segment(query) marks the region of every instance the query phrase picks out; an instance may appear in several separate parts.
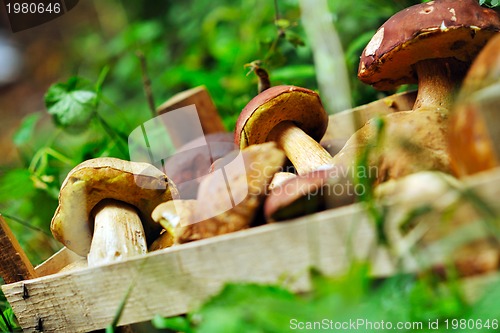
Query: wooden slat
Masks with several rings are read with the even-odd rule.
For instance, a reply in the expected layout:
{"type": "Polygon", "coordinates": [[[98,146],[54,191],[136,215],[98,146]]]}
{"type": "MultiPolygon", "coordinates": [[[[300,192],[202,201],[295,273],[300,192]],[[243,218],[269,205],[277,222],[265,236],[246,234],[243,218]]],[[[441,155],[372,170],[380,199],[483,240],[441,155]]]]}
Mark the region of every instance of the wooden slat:
{"type": "MultiPolygon", "coordinates": [[[[194,104],[197,109],[199,120],[205,135],[209,134],[225,132],[226,131],[221,118],[212,99],[207,90],[203,85],[195,88],[184,91],[175,95],[157,108],[157,112],[159,115],[176,109],[194,104]]],[[[183,130],[179,131],[179,126],[166,124],[168,131],[175,146],[179,147],[193,139],[193,138],[189,136],[193,134],[183,130]]],[[[187,124],[183,124],[182,129],[188,128],[192,127],[187,124]]]]}
{"type": "Polygon", "coordinates": [[[0,275],[6,283],[11,283],[34,278],[36,274],[31,263],[7,224],[0,214],[0,275]]]}
{"type": "Polygon", "coordinates": [[[38,277],[54,274],[69,266],[79,265],[82,266],[86,264],[86,258],[78,255],[65,247],[62,248],[48,259],[41,264],[35,267],[35,271],[38,277]]]}
{"type": "Polygon", "coordinates": [[[411,110],[416,98],[416,91],[395,94],[367,104],[329,116],[329,122],[327,131],[320,143],[327,148],[331,154],[336,154],[345,143],[351,136],[355,132],[365,124],[369,120],[377,116],[382,116],[390,113],[402,111],[411,110]]]}
{"type": "MultiPolygon", "coordinates": [[[[133,287],[120,324],[146,321],[157,315],[170,316],[185,313],[198,305],[209,296],[218,292],[226,281],[239,281],[273,283],[285,280],[293,291],[307,291],[310,287],[308,269],[313,266],[330,275],[342,274],[354,258],[370,259],[373,267],[372,274],[376,276],[389,276],[395,272],[394,266],[385,248],[378,245],[372,224],[364,209],[358,204],[337,209],[326,211],[292,221],[267,225],[174,247],[118,263],[66,273],[61,273],[2,286],[3,291],[14,310],[25,332],[36,332],[37,326],[41,321],[46,332],[81,332],[103,328],[111,323],[118,307],[130,286],[133,287]]],[[[467,182],[480,195],[497,209],[496,199],[500,194],[500,171],[498,169],[469,178],[467,182]]]]}
{"type": "MultiPolygon", "coordinates": [[[[345,236],[351,233],[353,214],[364,215],[358,207],[348,207],[337,211],[334,224],[329,214],[319,214],[307,220],[269,225],[201,241],[182,245],[119,263],[62,274],[57,274],[8,285],[2,287],[25,332],[36,332],[36,326],[41,318],[45,331],[78,332],[102,328],[111,323],[117,308],[130,285],[136,283],[124,312],[121,324],[145,321],[157,314],[168,316],[184,313],[198,304],[208,296],[216,293],[226,281],[249,281],[275,283],[285,276],[289,278],[293,290],[307,290],[309,286],[307,270],[312,266],[323,268],[330,273],[339,273],[346,268],[350,258],[346,257],[345,236]],[[326,234],[331,239],[319,241],[326,234]]],[[[353,254],[360,256],[366,254],[373,240],[373,231],[365,219],[354,233],[354,241],[362,246],[353,254]]],[[[391,274],[392,268],[388,262],[378,274],[391,274]]]]}

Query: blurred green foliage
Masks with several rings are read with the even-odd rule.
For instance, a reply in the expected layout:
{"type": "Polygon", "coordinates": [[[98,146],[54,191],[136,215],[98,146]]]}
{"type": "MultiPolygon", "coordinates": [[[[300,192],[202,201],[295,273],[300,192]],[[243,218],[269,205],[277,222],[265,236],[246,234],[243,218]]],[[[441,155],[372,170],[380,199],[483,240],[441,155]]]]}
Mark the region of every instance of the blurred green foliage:
{"type": "Polygon", "coordinates": [[[499,325],[495,310],[491,308],[500,293],[500,284],[489,286],[483,297],[471,304],[466,301],[455,281],[442,282],[431,275],[418,278],[410,275],[397,275],[381,282],[369,277],[369,266],[357,262],[345,275],[332,278],[327,277],[315,271],[311,271],[312,291],[298,295],[291,292],[284,286],[252,284],[227,284],[220,293],[209,300],[197,310],[185,316],[168,318],[156,317],[152,323],[158,328],[167,328],[188,333],[232,332],[257,332],[278,333],[292,331],[305,332],[309,331],[318,332],[344,331],[375,332],[387,331],[408,332],[429,331],[429,323],[438,321],[439,325],[432,328],[432,332],[449,332],[452,327],[446,327],[445,319],[469,319],[483,323],[489,322],[489,329],[497,329],[499,325]],[[412,326],[405,329],[395,329],[398,323],[423,326],[412,326]],[[335,326],[336,323],[347,323],[347,327],[340,328],[335,326]]]}

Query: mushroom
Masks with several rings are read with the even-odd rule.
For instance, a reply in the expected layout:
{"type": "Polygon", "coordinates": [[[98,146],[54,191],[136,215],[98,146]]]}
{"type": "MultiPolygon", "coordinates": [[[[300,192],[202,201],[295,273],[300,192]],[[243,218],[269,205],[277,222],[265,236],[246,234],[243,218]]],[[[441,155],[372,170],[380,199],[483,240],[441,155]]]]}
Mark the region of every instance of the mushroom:
{"type": "Polygon", "coordinates": [[[492,35],[500,29],[500,21],[496,11],[481,7],[476,0],[437,0],[412,6],[392,16],[378,30],[361,54],[358,76],[360,80],[380,90],[390,90],[407,83],[418,83],[419,89],[414,109],[430,108],[435,109],[436,107],[449,108],[452,101],[453,90],[470,63],[492,35]]]}
{"type": "Polygon", "coordinates": [[[245,106],[238,119],[235,132],[235,144],[242,149],[250,145],[273,141],[283,150],[288,158],[295,167],[298,174],[304,174],[326,164],[331,164],[333,158],[318,142],[325,133],[328,122],[328,117],[317,94],[313,90],[292,86],[276,86],[266,90],[255,97],[245,106]]]}
{"type": "Polygon", "coordinates": [[[82,256],[88,256],[89,265],[95,265],[146,252],[146,239],[159,232],[158,227],[151,218],[151,212],[160,203],[170,200],[177,195],[177,191],[164,174],[153,166],[146,163],[140,163],[125,161],[113,158],[98,158],[83,162],[70,171],[62,185],[59,197],[59,204],[51,223],[51,230],[55,238],[72,251],[82,256]]]}
{"type": "Polygon", "coordinates": [[[449,151],[453,169],[460,177],[492,168],[500,165],[500,114],[498,110],[500,90],[500,35],[496,35],[484,48],[475,60],[465,78],[450,119],[449,142],[449,151]]]}
{"type": "Polygon", "coordinates": [[[317,212],[326,209],[335,208],[353,203],[355,198],[354,186],[347,173],[334,166],[327,166],[308,173],[287,179],[277,186],[271,189],[270,193],[266,199],[264,206],[264,214],[267,221],[278,221],[290,219],[317,212]]]}
{"type": "Polygon", "coordinates": [[[254,221],[262,205],[268,187],[275,173],[281,169],[285,162],[285,155],[273,142],[249,146],[242,150],[240,155],[230,154],[218,161],[216,169],[201,181],[198,193],[197,200],[175,200],[161,204],[153,212],[153,219],[160,224],[173,235],[175,243],[183,243],[232,232],[250,227],[254,221]],[[243,166],[237,159],[242,158],[243,166]]]}
{"type": "Polygon", "coordinates": [[[172,234],[171,234],[164,229],[163,229],[160,234],[160,235],[151,245],[148,250],[150,252],[170,247],[174,244],[174,240],[172,234]]]}
{"type": "Polygon", "coordinates": [[[383,116],[383,131],[378,130],[377,121],[370,121],[350,138],[344,147],[334,158],[334,164],[349,167],[356,161],[364,149],[374,144],[379,136],[382,144],[373,149],[369,157],[369,165],[379,167],[378,182],[400,177],[422,170],[438,170],[451,173],[447,148],[448,115],[455,87],[461,80],[469,64],[491,36],[500,29],[500,20],[495,11],[483,8],[474,0],[453,1],[449,0],[437,0],[410,7],[396,14],[383,24],[366,47],[361,57],[358,76],[364,82],[372,85],[378,89],[392,89],[401,84],[418,82],[418,94],[412,111],[405,111],[383,116]]]}
{"type": "Polygon", "coordinates": [[[175,154],[168,158],[164,165],[165,173],[171,176],[171,180],[176,184],[181,199],[196,199],[199,183],[203,177],[209,173],[211,165],[214,161],[226,155],[230,152],[237,149],[233,142],[233,133],[213,133],[198,138],[191,141],[179,148],[175,154]]]}

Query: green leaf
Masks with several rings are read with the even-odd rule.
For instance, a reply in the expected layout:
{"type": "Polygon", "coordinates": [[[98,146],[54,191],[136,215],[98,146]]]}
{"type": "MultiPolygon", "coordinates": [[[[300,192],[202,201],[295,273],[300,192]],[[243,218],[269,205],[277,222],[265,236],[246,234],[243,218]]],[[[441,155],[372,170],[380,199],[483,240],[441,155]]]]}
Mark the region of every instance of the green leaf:
{"type": "MultiPolygon", "coordinates": [[[[8,304],[7,307],[3,312],[0,312],[0,332],[17,332],[20,328],[19,324],[18,324],[12,309],[8,304]]],[[[1,307],[0,311],[2,311],[1,307]]]]}
{"type": "Polygon", "coordinates": [[[273,70],[271,74],[273,81],[289,81],[301,79],[315,79],[315,69],[313,65],[286,65],[288,66],[281,67],[273,70]]]}
{"type": "Polygon", "coordinates": [[[17,321],[17,320],[11,306],[4,311],[4,317],[8,320],[9,324],[13,329],[13,330],[17,330],[21,328],[17,321]]]}
{"type": "Polygon", "coordinates": [[[32,138],[37,123],[41,116],[41,112],[36,112],[28,115],[23,119],[21,124],[17,131],[14,135],[13,140],[16,146],[20,146],[29,142],[32,138]]]}
{"type": "Polygon", "coordinates": [[[0,332],[8,332],[10,331],[7,326],[2,317],[0,315],[0,332]]]}
{"type": "Polygon", "coordinates": [[[302,316],[304,312],[304,307],[302,302],[298,300],[294,294],[287,290],[278,286],[273,286],[253,284],[227,284],[220,294],[206,303],[200,311],[194,314],[193,319],[195,319],[197,326],[197,332],[263,332],[262,328],[266,328],[266,332],[282,332],[284,327],[288,327],[288,323],[291,318],[302,316]]]}
{"type": "Polygon", "coordinates": [[[96,111],[98,100],[96,92],[92,89],[84,79],[77,77],[72,77],[65,83],[58,83],[51,86],[45,96],[45,103],[48,111],[53,117],[56,124],[64,129],[79,131],[85,129],[90,122],[96,111]]]}
{"type": "Polygon", "coordinates": [[[31,177],[30,171],[26,169],[13,169],[3,175],[0,179],[0,202],[3,201],[21,199],[31,195],[36,191],[34,183],[31,177]]]}
{"type": "Polygon", "coordinates": [[[190,326],[189,320],[185,317],[180,316],[167,318],[164,318],[160,316],[156,316],[152,321],[153,326],[158,329],[168,329],[181,332],[189,333],[193,332],[190,326]]]}

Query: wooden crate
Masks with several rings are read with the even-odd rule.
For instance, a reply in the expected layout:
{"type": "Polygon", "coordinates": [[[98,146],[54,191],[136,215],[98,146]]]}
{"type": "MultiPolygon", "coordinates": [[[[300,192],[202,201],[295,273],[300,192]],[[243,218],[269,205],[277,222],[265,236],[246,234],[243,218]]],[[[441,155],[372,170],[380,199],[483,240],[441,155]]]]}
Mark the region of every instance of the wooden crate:
{"type": "MultiPolygon", "coordinates": [[[[387,276],[395,273],[395,267],[386,248],[379,245],[370,218],[359,204],[349,206],[318,213],[286,222],[265,225],[242,231],[177,246],[113,264],[67,272],[58,273],[59,269],[74,261],[78,257],[64,249],[36,269],[38,274],[44,276],[1,286],[25,332],[83,332],[103,328],[110,324],[127,292],[131,288],[130,295],[119,325],[150,320],[156,315],[171,316],[185,313],[196,307],[208,297],[217,293],[227,281],[238,281],[274,283],[284,280],[293,291],[307,291],[310,287],[308,271],[310,267],[315,267],[327,274],[334,275],[344,272],[353,258],[368,259],[374,264],[372,274],[376,276],[387,276]]],[[[500,195],[500,168],[467,179],[466,184],[500,213],[497,199],[500,195]]],[[[465,287],[469,294],[476,297],[484,282],[499,281],[497,274],[467,280],[465,287]]]]}
{"type": "MultiPolygon", "coordinates": [[[[130,289],[130,293],[119,325],[148,321],[156,315],[171,316],[185,313],[201,304],[205,300],[219,291],[226,282],[235,281],[270,283],[282,282],[295,291],[306,291],[310,289],[309,270],[313,266],[330,275],[341,274],[347,269],[354,258],[371,261],[373,269],[372,274],[380,277],[392,275],[396,270],[388,250],[379,244],[370,218],[359,204],[326,211],[290,221],[266,225],[242,231],[177,246],[123,261],[98,267],[61,271],[85,259],[64,248],[35,269],[34,273],[28,268],[20,273],[38,277],[1,286],[25,332],[85,332],[104,328],[112,322],[119,306],[130,289]]],[[[324,145],[342,146],[352,133],[374,116],[410,109],[415,99],[415,93],[405,93],[392,96],[330,117],[329,128],[323,140],[324,145]]],[[[469,178],[466,183],[500,213],[500,207],[495,200],[500,194],[500,169],[469,178]]],[[[464,287],[470,298],[477,297],[482,284],[499,281],[497,274],[467,280],[464,287]]],[[[411,262],[406,265],[407,270],[417,269],[411,262]]]]}

